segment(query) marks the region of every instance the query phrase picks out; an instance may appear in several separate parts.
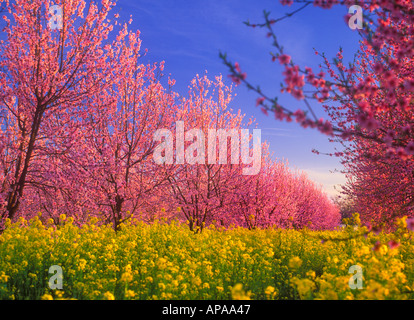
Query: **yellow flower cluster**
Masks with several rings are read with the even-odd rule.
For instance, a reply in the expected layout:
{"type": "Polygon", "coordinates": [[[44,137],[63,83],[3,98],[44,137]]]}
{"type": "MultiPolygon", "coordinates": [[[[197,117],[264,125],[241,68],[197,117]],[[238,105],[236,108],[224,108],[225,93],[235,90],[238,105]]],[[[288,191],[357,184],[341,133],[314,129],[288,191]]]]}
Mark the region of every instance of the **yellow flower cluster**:
{"type": "Polygon", "coordinates": [[[412,299],[414,272],[414,242],[403,221],[396,232],[388,234],[383,233],[360,236],[362,228],[331,231],[303,231],[272,229],[249,230],[241,228],[225,230],[208,227],[198,234],[189,231],[185,224],[158,222],[147,224],[134,220],[124,225],[115,233],[110,226],[98,225],[96,219],[80,227],[74,225],[72,218],[60,219],[66,222],[57,227],[52,224],[43,224],[37,217],[29,221],[21,219],[13,223],[7,222],[7,229],[0,236],[0,299],[108,299],[321,299],[412,299]],[[62,288],[56,289],[49,287],[53,273],[49,273],[49,268],[55,265],[62,267],[62,288]],[[351,284],[358,280],[350,270],[350,266],[359,266],[361,271],[360,288],[351,288],[351,284]]]}

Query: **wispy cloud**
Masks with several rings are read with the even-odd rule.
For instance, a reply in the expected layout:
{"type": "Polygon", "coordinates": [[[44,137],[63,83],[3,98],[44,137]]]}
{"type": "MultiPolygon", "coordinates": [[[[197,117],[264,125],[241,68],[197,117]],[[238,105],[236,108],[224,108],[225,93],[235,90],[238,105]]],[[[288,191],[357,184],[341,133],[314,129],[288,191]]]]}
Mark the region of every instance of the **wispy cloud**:
{"type": "MultiPolygon", "coordinates": [[[[175,56],[186,57],[194,59],[197,59],[198,61],[203,60],[213,64],[214,60],[207,55],[204,55],[200,52],[190,52],[185,50],[177,49],[175,50],[169,50],[168,53],[171,56],[175,56]]],[[[163,51],[159,50],[152,50],[152,53],[160,53],[163,51]]]]}
{"type": "Polygon", "coordinates": [[[340,185],[345,184],[346,178],[342,173],[338,172],[330,172],[329,169],[317,168],[309,168],[305,169],[300,169],[305,172],[306,172],[311,180],[319,184],[321,184],[324,190],[328,195],[333,196],[338,195],[340,190],[340,185]]]}
{"type": "Polygon", "coordinates": [[[268,130],[279,131],[292,132],[292,129],[282,128],[273,127],[269,127],[267,128],[262,128],[262,130],[268,130]]]}
{"type": "Polygon", "coordinates": [[[287,137],[296,138],[302,136],[297,134],[297,133],[290,129],[280,128],[271,127],[269,128],[261,128],[263,137],[264,136],[272,136],[287,137]]]}

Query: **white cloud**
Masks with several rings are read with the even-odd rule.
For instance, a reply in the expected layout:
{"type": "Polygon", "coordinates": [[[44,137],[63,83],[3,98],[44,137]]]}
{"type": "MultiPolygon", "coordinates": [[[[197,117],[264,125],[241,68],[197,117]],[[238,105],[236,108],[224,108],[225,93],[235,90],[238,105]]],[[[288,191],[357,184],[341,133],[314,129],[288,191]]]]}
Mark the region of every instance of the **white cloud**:
{"type": "Polygon", "coordinates": [[[306,172],[311,180],[317,183],[322,185],[323,189],[329,196],[333,196],[338,195],[340,190],[341,190],[340,185],[345,183],[346,180],[345,175],[339,172],[330,172],[329,169],[317,168],[309,168],[307,169],[300,169],[305,172],[306,172]],[[335,191],[335,185],[338,188],[335,191]]]}
{"type": "Polygon", "coordinates": [[[298,132],[290,129],[278,128],[272,127],[274,128],[261,128],[263,137],[270,136],[287,137],[292,138],[296,138],[302,136],[296,133],[298,132]]]}

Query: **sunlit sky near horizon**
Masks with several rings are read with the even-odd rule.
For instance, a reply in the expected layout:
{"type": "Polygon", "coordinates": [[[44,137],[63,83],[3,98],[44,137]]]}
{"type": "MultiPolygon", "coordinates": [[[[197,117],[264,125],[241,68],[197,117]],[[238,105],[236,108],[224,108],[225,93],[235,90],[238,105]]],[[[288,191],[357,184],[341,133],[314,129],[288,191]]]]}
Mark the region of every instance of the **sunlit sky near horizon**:
{"type": "MultiPolygon", "coordinates": [[[[300,7],[299,3],[290,7],[282,6],[278,0],[262,0],[258,1],[234,0],[118,0],[115,10],[119,13],[122,20],[128,21],[131,14],[133,20],[131,28],[141,30],[142,49],[148,49],[147,55],[143,58],[145,62],[156,62],[165,61],[164,73],[176,80],[174,91],[186,95],[190,82],[197,74],[202,75],[206,72],[210,78],[221,74],[227,86],[233,84],[228,77],[228,70],[219,57],[219,51],[226,52],[232,62],[237,61],[252,83],[261,87],[263,91],[272,96],[279,96],[279,101],[293,110],[305,107],[300,102],[279,91],[283,77],[281,65],[271,61],[269,52],[273,50],[271,40],[267,38],[265,30],[258,28],[253,29],[244,25],[242,21],[263,22],[263,9],[270,11],[273,18],[277,18],[300,7]]],[[[295,123],[278,122],[270,113],[268,117],[255,107],[256,94],[241,85],[233,88],[234,98],[230,105],[233,110],[241,109],[247,118],[254,117],[262,134],[262,139],[269,142],[271,150],[277,158],[288,160],[290,167],[306,171],[311,179],[321,184],[329,195],[337,194],[333,186],[346,182],[344,176],[340,173],[331,172],[342,168],[338,158],[315,154],[310,151],[316,149],[322,152],[333,152],[335,145],[329,142],[327,137],[312,129],[303,129],[295,123]]],[[[291,55],[294,62],[302,66],[317,68],[322,61],[314,52],[313,47],[330,58],[334,57],[340,46],[344,51],[345,62],[351,61],[359,45],[359,36],[345,24],[343,17],[349,10],[344,6],[339,6],[326,10],[309,6],[304,10],[276,24],[275,29],[281,43],[285,49],[285,53],[291,55]]],[[[313,104],[318,117],[328,118],[320,106],[313,104]]]]}

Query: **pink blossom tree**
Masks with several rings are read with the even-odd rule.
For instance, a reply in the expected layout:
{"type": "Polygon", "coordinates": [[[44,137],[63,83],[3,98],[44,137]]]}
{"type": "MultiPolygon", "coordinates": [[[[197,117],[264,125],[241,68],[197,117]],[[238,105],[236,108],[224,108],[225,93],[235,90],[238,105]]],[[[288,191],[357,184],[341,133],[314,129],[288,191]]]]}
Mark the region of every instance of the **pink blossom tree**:
{"type": "MultiPolygon", "coordinates": [[[[345,193],[355,201],[362,212],[362,220],[381,222],[389,225],[396,217],[413,214],[412,175],[412,157],[414,153],[413,117],[412,113],[413,101],[412,95],[414,83],[413,70],[414,43],[413,36],[414,9],[412,1],[374,0],[351,1],[347,0],[281,0],[282,5],[292,6],[295,2],[301,5],[279,19],[271,18],[269,12],[265,12],[263,23],[245,23],[250,27],[257,27],[265,29],[274,49],[269,59],[282,65],[284,81],[281,92],[290,94],[303,104],[303,108],[295,110],[278,102],[274,95],[261,91],[260,87],[250,83],[248,75],[238,63],[232,63],[224,53],[220,56],[229,68],[231,79],[237,84],[244,84],[258,94],[256,105],[261,107],[264,113],[273,112],[276,119],[289,122],[294,120],[304,127],[315,128],[327,135],[334,141],[342,142],[345,149],[328,155],[341,157],[349,180],[345,193]],[[284,50],[276,32],[275,24],[312,5],[329,10],[333,5],[360,5],[364,14],[362,29],[357,31],[361,37],[361,46],[356,60],[348,65],[344,61],[341,48],[331,62],[324,54],[315,53],[323,60],[320,70],[296,65],[294,56],[284,50]],[[323,105],[330,119],[326,120],[317,117],[311,106],[311,100],[323,105]]],[[[346,24],[350,22],[351,15],[347,14],[345,18],[346,24]]]]}
{"type": "MultiPolygon", "coordinates": [[[[86,152],[82,153],[82,149],[73,157],[81,161],[81,166],[86,172],[86,180],[92,193],[92,201],[106,223],[112,223],[114,230],[118,230],[121,223],[132,217],[135,213],[146,210],[156,204],[155,199],[149,201],[152,193],[158,193],[157,188],[162,186],[166,182],[169,175],[168,171],[154,162],[152,158],[156,143],[152,138],[156,130],[170,128],[172,124],[172,116],[176,111],[175,94],[164,88],[156,76],[156,65],[146,66],[138,63],[139,56],[138,52],[140,43],[136,37],[130,36],[128,45],[123,48],[123,52],[130,50],[127,54],[129,58],[122,61],[123,65],[115,87],[108,92],[109,97],[117,97],[114,103],[107,105],[98,104],[89,106],[90,117],[96,124],[92,130],[86,129],[84,133],[81,146],[86,152]]],[[[157,70],[163,71],[163,63],[157,70]]]]}
{"type": "Polygon", "coordinates": [[[88,113],[85,107],[93,96],[110,88],[114,78],[118,75],[120,50],[127,34],[125,27],[112,43],[107,39],[114,26],[109,15],[114,2],[104,0],[100,5],[83,1],[67,1],[59,3],[64,13],[61,17],[62,28],[52,29],[49,25],[51,1],[47,0],[23,1],[17,0],[8,5],[9,15],[4,17],[6,24],[4,29],[5,39],[0,42],[1,85],[0,108],[1,117],[0,136],[2,152],[0,193],[3,199],[0,213],[2,222],[5,218],[14,219],[25,196],[25,190],[38,186],[56,188],[49,184],[51,173],[43,164],[53,162],[52,158],[68,153],[78,139],[75,119],[86,118],[88,113]]]}
{"type": "MultiPolygon", "coordinates": [[[[228,104],[231,100],[231,88],[224,85],[221,77],[217,77],[213,80],[209,80],[207,76],[201,77],[197,76],[191,83],[188,96],[183,98],[177,110],[176,123],[182,122],[185,132],[185,141],[179,142],[176,135],[172,140],[175,147],[175,153],[174,174],[168,178],[169,183],[168,198],[173,207],[180,208],[180,214],[188,223],[190,229],[196,232],[202,231],[203,227],[211,223],[215,220],[224,225],[228,225],[228,217],[227,212],[236,205],[234,196],[237,189],[243,188],[242,179],[244,165],[240,161],[240,155],[232,153],[239,149],[232,149],[233,137],[228,144],[227,136],[224,141],[225,154],[224,163],[221,162],[220,147],[220,140],[217,133],[214,137],[209,135],[209,130],[223,130],[229,132],[236,129],[238,135],[240,129],[251,124],[252,118],[244,125],[243,120],[243,115],[228,108],[228,104]],[[185,159],[180,159],[180,142],[185,150],[185,159]],[[199,129],[203,136],[193,135],[192,129],[199,129]],[[212,153],[208,155],[209,143],[216,146],[212,153]],[[191,146],[198,142],[200,147],[197,152],[191,146]],[[204,146],[204,156],[201,155],[202,146],[204,146]],[[216,159],[212,162],[210,156],[214,155],[216,159]]],[[[175,131],[182,130],[176,126],[175,131]]]]}

